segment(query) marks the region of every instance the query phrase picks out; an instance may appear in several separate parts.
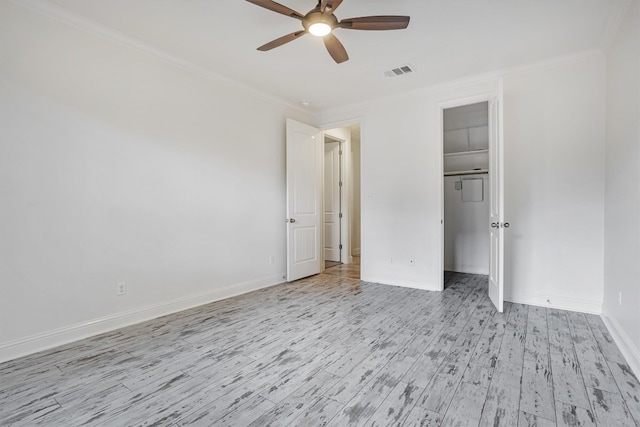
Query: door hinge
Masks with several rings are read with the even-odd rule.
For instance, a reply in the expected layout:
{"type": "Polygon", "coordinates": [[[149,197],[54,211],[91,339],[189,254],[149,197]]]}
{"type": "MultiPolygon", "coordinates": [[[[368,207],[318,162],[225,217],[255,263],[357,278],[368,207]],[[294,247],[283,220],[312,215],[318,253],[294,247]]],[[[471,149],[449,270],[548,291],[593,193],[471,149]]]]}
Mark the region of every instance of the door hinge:
{"type": "Polygon", "coordinates": [[[343,185],[343,184],[340,180],[339,185],[341,188],[343,185]]]}
{"type": "Polygon", "coordinates": [[[343,218],[343,214],[341,213],[339,213],[339,218],[343,218]]]}
{"type": "Polygon", "coordinates": [[[341,250],[343,249],[343,245],[341,243],[339,246],[340,251],[341,250]]]}
{"type": "Polygon", "coordinates": [[[343,153],[341,149],[339,152],[339,155],[342,155],[343,153]]]}

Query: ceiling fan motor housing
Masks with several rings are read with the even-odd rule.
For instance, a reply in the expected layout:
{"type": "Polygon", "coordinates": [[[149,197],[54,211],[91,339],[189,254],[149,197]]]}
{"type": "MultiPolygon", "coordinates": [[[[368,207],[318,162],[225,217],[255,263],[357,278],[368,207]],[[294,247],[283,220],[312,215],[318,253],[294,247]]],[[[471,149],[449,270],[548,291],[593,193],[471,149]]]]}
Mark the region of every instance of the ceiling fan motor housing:
{"type": "Polygon", "coordinates": [[[305,15],[302,21],[304,28],[308,31],[311,26],[318,23],[322,23],[326,24],[333,30],[337,26],[338,22],[337,18],[332,14],[324,14],[318,9],[314,9],[305,15]]]}

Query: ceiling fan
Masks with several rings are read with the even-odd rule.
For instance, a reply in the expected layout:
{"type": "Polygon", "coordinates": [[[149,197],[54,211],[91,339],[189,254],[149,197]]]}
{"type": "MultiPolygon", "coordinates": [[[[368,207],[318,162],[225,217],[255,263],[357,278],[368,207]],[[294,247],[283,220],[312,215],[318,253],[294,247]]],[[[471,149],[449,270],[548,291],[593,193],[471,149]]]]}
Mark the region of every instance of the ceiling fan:
{"type": "Polygon", "coordinates": [[[410,18],[409,16],[369,16],[345,19],[339,21],[334,14],[335,11],[344,0],[319,0],[317,6],[304,15],[274,1],[270,0],[246,0],[252,3],[275,12],[300,20],[304,29],[280,37],[257,48],[261,51],[267,51],[294,40],[308,33],[322,38],[329,53],[336,63],[341,63],[350,59],[343,45],[333,34],[333,30],[339,28],[357,30],[394,30],[407,28],[410,18]]]}

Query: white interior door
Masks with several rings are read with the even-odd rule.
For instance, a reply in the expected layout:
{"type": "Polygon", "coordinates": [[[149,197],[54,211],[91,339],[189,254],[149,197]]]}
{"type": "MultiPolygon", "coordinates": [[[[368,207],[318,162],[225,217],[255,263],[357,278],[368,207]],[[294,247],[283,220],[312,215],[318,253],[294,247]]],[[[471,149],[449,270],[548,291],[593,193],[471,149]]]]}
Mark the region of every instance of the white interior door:
{"type": "Polygon", "coordinates": [[[325,142],[324,147],[324,257],[325,261],[331,261],[340,262],[341,228],[340,214],[341,210],[341,194],[340,190],[341,172],[341,148],[339,142],[325,142]]]}
{"type": "Polygon", "coordinates": [[[499,312],[503,312],[504,288],[504,230],[510,225],[504,223],[504,199],[503,163],[502,123],[501,104],[502,98],[493,98],[489,103],[489,156],[490,206],[490,255],[489,278],[489,297],[499,312]]]}
{"type": "Polygon", "coordinates": [[[291,119],[286,119],[286,178],[287,212],[287,281],[292,281],[321,272],[322,257],[321,255],[322,241],[321,231],[322,211],[323,139],[319,129],[291,119]]]}

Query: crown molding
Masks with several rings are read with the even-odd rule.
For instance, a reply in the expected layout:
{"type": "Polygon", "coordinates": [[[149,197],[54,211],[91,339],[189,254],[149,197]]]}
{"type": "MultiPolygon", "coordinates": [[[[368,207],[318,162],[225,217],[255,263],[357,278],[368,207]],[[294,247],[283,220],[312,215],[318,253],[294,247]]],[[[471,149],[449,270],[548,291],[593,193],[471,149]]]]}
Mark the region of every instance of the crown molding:
{"type": "Polygon", "coordinates": [[[41,15],[46,16],[75,29],[90,34],[119,45],[159,59],[172,66],[202,79],[226,84],[280,104],[305,114],[311,115],[310,111],[306,110],[295,104],[273,95],[259,90],[242,82],[214,72],[208,69],[178,57],[135,38],[124,34],[114,29],[86,18],[45,0],[8,0],[13,4],[41,15]]]}

